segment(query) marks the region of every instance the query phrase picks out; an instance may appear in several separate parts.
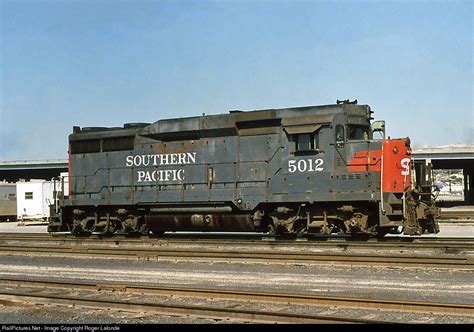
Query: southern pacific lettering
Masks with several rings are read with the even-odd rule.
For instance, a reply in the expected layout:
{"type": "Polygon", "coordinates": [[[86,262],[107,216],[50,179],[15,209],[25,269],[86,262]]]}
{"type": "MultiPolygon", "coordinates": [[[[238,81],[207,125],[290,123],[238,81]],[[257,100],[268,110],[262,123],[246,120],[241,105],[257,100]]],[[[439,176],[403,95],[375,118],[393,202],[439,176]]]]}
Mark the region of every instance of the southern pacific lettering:
{"type": "Polygon", "coordinates": [[[162,154],[144,155],[126,156],[126,167],[136,167],[136,183],[147,182],[171,182],[184,180],[184,174],[185,172],[183,168],[173,169],[149,169],[149,167],[164,166],[170,166],[177,165],[182,166],[188,164],[192,164],[196,162],[196,153],[173,153],[169,154],[162,154]],[[139,169],[145,167],[147,169],[139,169]]]}
{"type": "Polygon", "coordinates": [[[196,162],[196,153],[173,153],[169,154],[162,154],[144,155],[126,156],[126,167],[137,166],[151,166],[174,165],[180,165],[191,164],[196,162]]]}

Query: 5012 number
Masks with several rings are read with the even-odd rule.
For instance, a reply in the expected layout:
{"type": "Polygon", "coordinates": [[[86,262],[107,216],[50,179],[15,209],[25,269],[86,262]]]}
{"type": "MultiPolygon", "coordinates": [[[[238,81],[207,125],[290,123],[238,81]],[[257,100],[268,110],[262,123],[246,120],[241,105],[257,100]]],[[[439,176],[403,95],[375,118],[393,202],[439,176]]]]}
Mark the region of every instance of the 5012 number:
{"type": "Polygon", "coordinates": [[[288,169],[289,173],[302,172],[315,172],[322,171],[325,169],[323,168],[324,160],[322,159],[302,159],[298,160],[289,160],[288,163],[288,169]]]}

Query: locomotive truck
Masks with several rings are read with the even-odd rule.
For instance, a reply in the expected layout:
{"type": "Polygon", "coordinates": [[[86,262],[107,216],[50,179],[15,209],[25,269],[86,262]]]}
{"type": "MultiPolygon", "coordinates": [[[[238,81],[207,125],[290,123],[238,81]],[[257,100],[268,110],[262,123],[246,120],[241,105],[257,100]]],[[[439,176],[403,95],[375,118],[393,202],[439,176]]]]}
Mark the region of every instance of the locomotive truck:
{"type": "Polygon", "coordinates": [[[426,169],[419,167],[417,176],[424,183],[416,184],[409,138],[385,139],[383,121],[372,122],[371,107],[346,100],[330,105],[248,111],[231,111],[227,114],[201,116],[160,120],[154,123],[130,123],[118,128],[74,127],[69,139],[69,195],[60,199],[56,215],[47,227],[49,232],[70,232],[77,235],[98,233],[161,234],[167,231],[182,231],[267,232],[271,234],[339,234],[381,236],[391,232],[412,235],[440,232],[436,219],[439,214],[430,185],[426,180],[426,169]]]}

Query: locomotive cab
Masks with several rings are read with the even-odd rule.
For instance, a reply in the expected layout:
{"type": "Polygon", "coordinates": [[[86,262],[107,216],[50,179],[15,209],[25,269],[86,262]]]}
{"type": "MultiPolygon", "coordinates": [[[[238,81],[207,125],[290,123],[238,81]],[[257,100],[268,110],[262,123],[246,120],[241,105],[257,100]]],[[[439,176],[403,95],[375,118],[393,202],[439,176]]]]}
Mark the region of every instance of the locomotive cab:
{"type": "MultiPolygon", "coordinates": [[[[355,233],[370,233],[382,236],[388,233],[402,233],[408,235],[418,235],[426,233],[439,233],[439,228],[435,218],[439,216],[439,210],[435,206],[435,196],[431,191],[431,183],[420,183],[419,179],[426,178],[426,167],[418,166],[416,172],[424,175],[415,178],[409,138],[393,139],[385,137],[385,121],[376,121],[370,124],[372,112],[367,105],[364,113],[352,103],[344,102],[345,113],[334,118],[334,161],[336,178],[349,179],[353,180],[348,186],[337,192],[340,201],[344,200],[341,194],[348,191],[352,194],[344,206],[337,208],[353,212],[345,216],[344,226],[346,232],[355,233]],[[362,180],[362,185],[358,184],[356,180],[362,180]],[[360,201],[353,201],[360,197],[360,201]],[[370,193],[370,198],[365,194],[370,193]]],[[[338,218],[342,221],[344,216],[338,218]]]]}

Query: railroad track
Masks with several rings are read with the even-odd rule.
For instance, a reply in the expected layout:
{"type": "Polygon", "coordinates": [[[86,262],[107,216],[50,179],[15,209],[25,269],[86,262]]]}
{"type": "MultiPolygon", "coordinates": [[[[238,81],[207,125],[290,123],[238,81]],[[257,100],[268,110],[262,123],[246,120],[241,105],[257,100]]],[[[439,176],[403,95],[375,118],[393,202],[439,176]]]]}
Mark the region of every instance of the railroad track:
{"type": "Polygon", "coordinates": [[[317,242],[242,240],[218,240],[214,239],[204,240],[170,239],[140,239],[94,238],[80,239],[68,237],[53,237],[41,234],[27,235],[0,234],[0,253],[4,255],[19,254],[33,256],[68,256],[94,258],[114,258],[160,260],[210,261],[215,262],[222,261],[240,263],[291,264],[331,264],[372,265],[414,267],[428,267],[474,269],[474,241],[465,239],[461,241],[439,240],[433,242],[425,241],[404,243],[382,242],[317,242]]]}
{"type": "Polygon", "coordinates": [[[160,237],[146,236],[139,237],[121,236],[107,236],[96,234],[86,237],[76,237],[69,234],[59,234],[52,235],[44,233],[0,233],[0,244],[24,242],[38,242],[89,246],[91,245],[135,246],[144,245],[152,247],[171,245],[184,245],[223,246],[236,245],[261,247],[268,246],[276,247],[292,246],[309,249],[317,247],[322,248],[338,247],[342,248],[401,249],[444,249],[449,252],[466,249],[474,249],[474,237],[448,237],[444,238],[438,237],[387,237],[379,239],[374,238],[363,240],[359,240],[348,237],[322,237],[316,238],[278,239],[264,235],[249,235],[245,234],[227,235],[206,234],[202,235],[190,234],[166,234],[160,237]]]}
{"type": "Polygon", "coordinates": [[[458,210],[442,209],[441,212],[439,219],[440,222],[473,222],[474,220],[474,210],[458,210]]]}
{"type": "Polygon", "coordinates": [[[426,245],[462,243],[474,243],[474,236],[468,237],[445,237],[423,236],[388,236],[381,238],[361,238],[346,236],[320,236],[296,238],[274,237],[261,233],[227,233],[223,234],[219,233],[166,233],[160,236],[151,235],[138,237],[129,235],[123,235],[119,234],[114,236],[99,234],[94,234],[82,237],[66,233],[58,233],[54,234],[44,233],[26,233],[0,232],[0,240],[32,240],[39,239],[47,241],[54,241],[87,242],[99,240],[105,242],[125,242],[136,243],[164,241],[187,241],[198,242],[205,241],[209,242],[214,240],[220,243],[224,241],[237,243],[241,242],[244,243],[263,244],[271,242],[280,243],[289,243],[303,245],[305,244],[312,245],[316,244],[321,245],[339,243],[345,243],[353,245],[369,246],[384,245],[410,244],[417,245],[426,245]]]}
{"type": "Polygon", "coordinates": [[[386,317],[387,312],[414,313],[423,313],[431,315],[448,315],[474,317],[474,304],[464,304],[401,301],[378,299],[351,298],[282,293],[253,292],[241,291],[150,286],[144,286],[133,284],[109,284],[78,282],[14,279],[0,278],[0,301],[11,305],[20,302],[51,305],[73,305],[76,309],[80,308],[111,309],[168,315],[189,316],[217,319],[230,319],[250,322],[295,323],[386,323],[391,321],[386,317]],[[365,311],[374,311],[366,318],[361,318],[362,314],[355,317],[349,317],[340,313],[340,309],[348,308],[365,311]],[[337,308],[337,314],[324,314],[324,308],[337,308]]]}

